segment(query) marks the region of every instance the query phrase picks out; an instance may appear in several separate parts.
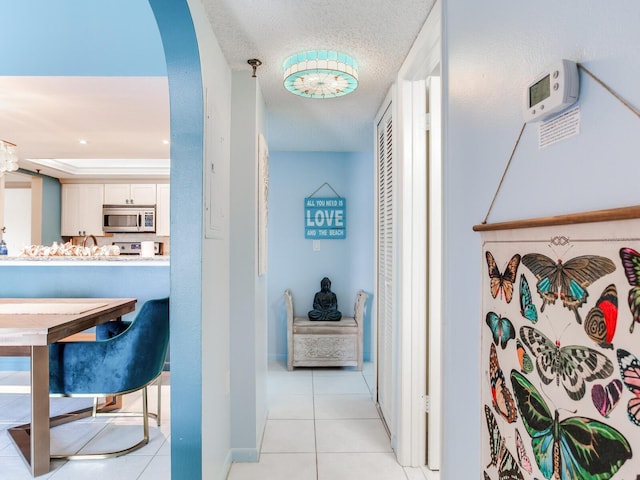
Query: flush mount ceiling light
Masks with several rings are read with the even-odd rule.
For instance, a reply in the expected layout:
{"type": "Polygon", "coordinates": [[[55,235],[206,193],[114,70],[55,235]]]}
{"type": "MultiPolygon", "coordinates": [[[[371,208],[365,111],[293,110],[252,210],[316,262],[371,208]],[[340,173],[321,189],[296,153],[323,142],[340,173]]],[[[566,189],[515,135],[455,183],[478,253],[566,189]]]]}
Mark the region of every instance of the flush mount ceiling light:
{"type": "Polygon", "coordinates": [[[341,52],[322,50],[297,53],[287,58],[283,64],[284,72],[284,85],[287,90],[294,94],[310,98],[331,98],[345,95],[355,90],[358,85],[358,67],[356,61],[351,57],[341,52]]]}

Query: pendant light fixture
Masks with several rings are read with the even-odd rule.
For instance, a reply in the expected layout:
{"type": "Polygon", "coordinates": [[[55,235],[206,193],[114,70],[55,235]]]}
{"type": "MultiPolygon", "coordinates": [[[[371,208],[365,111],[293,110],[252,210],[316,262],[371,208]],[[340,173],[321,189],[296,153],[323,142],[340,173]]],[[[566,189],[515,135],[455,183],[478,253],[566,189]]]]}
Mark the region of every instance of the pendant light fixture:
{"type": "Polygon", "coordinates": [[[310,98],[330,98],[342,96],[352,92],[358,87],[358,66],[355,60],[350,56],[340,52],[325,50],[317,50],[298,53],[287,58],[283,64],[284,74],[284,85],[287,90],[297,95],[310,98]]]}

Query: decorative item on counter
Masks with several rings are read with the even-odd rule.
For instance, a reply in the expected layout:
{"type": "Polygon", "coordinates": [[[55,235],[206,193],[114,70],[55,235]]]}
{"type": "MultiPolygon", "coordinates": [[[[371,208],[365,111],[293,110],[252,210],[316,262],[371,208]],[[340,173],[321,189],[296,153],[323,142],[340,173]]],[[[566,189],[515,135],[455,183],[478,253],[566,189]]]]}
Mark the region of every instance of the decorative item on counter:
{"type": "Polygon", "coordinates": [[[155,246],[153,241],[142,241],[141,244],[140,256],[145,257],[154,257],[155,253],[155,246]]]}
{"type": "Polygon", "coordinates": [[[89,247],[84,247],[80,245],[73,245],[70,241],[63,244],[57,242],[53,242],[52,246],[37,245],[25,246],[19,256],[27,256],[31,257],[40,256],[113,256],[121,254],[118,246],[114,245],[107,245],[100,247],[96,245],[89,247]]]}

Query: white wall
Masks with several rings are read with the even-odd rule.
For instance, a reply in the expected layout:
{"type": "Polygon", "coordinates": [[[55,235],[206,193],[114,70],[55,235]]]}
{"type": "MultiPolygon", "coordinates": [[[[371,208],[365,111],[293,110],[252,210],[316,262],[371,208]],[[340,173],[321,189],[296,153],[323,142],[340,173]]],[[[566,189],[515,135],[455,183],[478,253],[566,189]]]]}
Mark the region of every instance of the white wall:
{"type": "Polygon", "coordinates": [[[264,105],[257,78],[252,78],[250,70],[233,72],[231,131],[230,224],[231,241],[230,258],[230,323],[231,393],[231,444],[234,461],[257,461],[266,417],[266,286],[267,276],[257,277],[257,222],[258,134],[264,132],[264,105]]]}
{"type": "MultiPolygon", "coordinates": [[[[267,332],[267,288],[269,275],[267,270],[266,274],[255,277],[255,309],[256,335],[255,350],[256,354],[255,367],[256,400],[255,407],[256,416],[255,441],[258,448],[261,446],[263,434],[266,424],[268,411],[267,396],[268,358],[267,347],[268,343],[267,332]]],[[[259,133],[266,136],[266,107],[257,78],[250,77],[250,81],[254,81],[256,86],[255,115],[254,113],[255,125],[253,132],[255,141],[254,148],[254,160],[253,164],[256,171],[252,184],[249,177],[244,180],[255,191],[254,209],[255,227],[257,233],[258,227],[258,198],[259,192],[258,137],[259,133]]],[[[254,249],[256,256],[254,266],[256,274],[258,269],[258,234],[256,234],[254,249]]],[[[249,77],[248,71],[244,71],[240,74],[249,77]]]]}
{"type": "Polygon", "coordinates": [[[205,148],[205,157],[203,165],[205,179],[211,160],[216,162],[216,172],[221,178],[215,187],[221,187],[223,191],[215,194],[216,206],[223,214],[218,238],[204,238],[202,245],[202,338],[193,341],[202,341],[202,478],[221,479],[225,477],[231,461],[230,448],[231,417],[230,394],[228,386],[230,366],[229,355],[229,246],[230,242],[229,221],[229,173],[230,151],[231,83],[231,73],[205,15],[201,2],[191,0],[189,4],[198,40],[204,88],[208,92],[209,114],[205,127],[205,147],[216,144],[216,148],[205,148]]]}
{"type": "MultiPolygon", "coordinates": [[[[486,380],[483,367],[479,366],[481,322],[481,276],[487,273],[481,257],[480,237],[471,227],[483,220],[522,125],[521,109],[523,90],[528,82],[550,62],[563,58],[578,60],[638,108],[640,104],[638,46],[640,42],[640,3],[634,0],[605,3],[593,0],[540,1],[532,2],[458,0],[444,3],[444,42],[445,224],[444,417],[443,479],[479,478],[482,467],[479,448],[481,436],[487,434],[479,397],[481,382],[486,380]]],[[[579,136],[542,150],[537,149],[536,127],[527,126],[489,221],[511,220],[639,204],[640,191],[637,187],[637,153],[640,147],[639,120],[590,79],[580,74],[581,131],[579,136]]]]}

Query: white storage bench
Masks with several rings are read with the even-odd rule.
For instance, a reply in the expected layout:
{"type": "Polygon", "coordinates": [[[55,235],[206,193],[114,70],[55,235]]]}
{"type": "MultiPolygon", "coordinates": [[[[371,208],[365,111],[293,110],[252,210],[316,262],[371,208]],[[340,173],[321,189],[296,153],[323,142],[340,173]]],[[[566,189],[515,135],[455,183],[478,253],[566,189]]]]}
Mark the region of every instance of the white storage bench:
{"type": "Polygon", "coordinates": [[[359,291],[356,295],[353,317],[344,317],[339,321],[312,321],[305,317],[294,317],[291,291],[288,289],[283,292],[287,311],[287,340],[288,344],[287,361],[288,370],[298,367],[323,367],[354,366],[361,371],[363,364],[363,320],[365,303],[368,296],[365,292],[359,291]]]}

